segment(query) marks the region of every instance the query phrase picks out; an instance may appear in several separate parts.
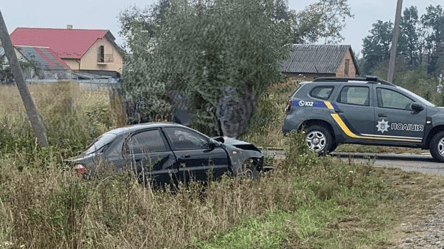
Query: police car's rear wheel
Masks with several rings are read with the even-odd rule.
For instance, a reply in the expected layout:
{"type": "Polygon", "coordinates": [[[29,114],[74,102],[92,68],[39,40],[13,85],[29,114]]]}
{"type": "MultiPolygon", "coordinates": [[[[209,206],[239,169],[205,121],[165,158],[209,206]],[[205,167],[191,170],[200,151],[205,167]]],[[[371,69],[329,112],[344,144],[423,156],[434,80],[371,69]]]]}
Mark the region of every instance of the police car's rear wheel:
{"type": "Polygon", "coordinates": [[[314,126],[309,126],[305,131],[306,135],[305,140],[306,144],[310,150],[319,154],[322,154],[327,152],[331,150],[332,146],[332,137],[330,133],[325,127],[318,125],[312,125],[314,126]]]}
{"type": "Polygon", "coordinates": [[[430,143],[430,151],[434,159],[441,162],[444,162],[444,131],[440,131],[442,132],[437,133],[432,139],[430,143]]]}

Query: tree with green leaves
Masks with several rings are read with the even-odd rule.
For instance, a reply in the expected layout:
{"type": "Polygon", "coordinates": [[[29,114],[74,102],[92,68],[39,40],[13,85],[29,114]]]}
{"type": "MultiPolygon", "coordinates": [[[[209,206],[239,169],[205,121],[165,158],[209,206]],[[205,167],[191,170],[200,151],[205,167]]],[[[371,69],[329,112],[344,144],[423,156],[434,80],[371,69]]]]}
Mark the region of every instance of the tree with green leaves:
{"type": "Polygon", "coordinates": [[[341,34],[342,30],[346,27],[346,18],[353,18],[350,7],[348,4],[347,0],[319,0],[319,1],[308,6],[302,11],[296,13],[293,20],[293,35],[294,43],[313,43],[323,39],[325,44],[332,44],[340,42],[344,40],[344,38],[341,34]]]}
{"type": "Polygon", "coordinates": [[[215,0],[202,5],[196,1],[170,0],[167,6],[162,4],[167,1],[162,1],[156,6],[143,10],[133,7],[122,12],[119,19],[126,42],[126,47],[130,54],[127,59],[122,90],[126,97],[145,110],[146,120],[155,120],[158,116],[165,117],[173,110],[173,103],[169,93],[178,92],[188,99],[188,111],[193,114],[191,126],[210,135],[220,134],[222,129],[224,135],[235,137],[246,131],[255,103],[266,91],[271,84],[282,80],[281,67],[283,61],[289,56],[290,45],[295,38],[295,34],[309,41],[330,38],[335,41],[340,38],[340,32],[345,24],[341,22],[341,13],[350,13],[346,0],[320,0],[319,10],[304,14],[307,19],[314,18],[312,23],[316,28],[296,31],[301,27],[294,25],[299,16],[288,10],[287,0],[215,0]],[[166,6],[162,11],[155,12],[160,6],[166,6]],[[333,8],[334,3],[339,8],[333,8]],[[165,13],[160,16],[155,13],[165,13]]]}
{"type": "Polygon", "coordinates": [[[165,16],[167,12],[170,2],[169,0],[158,0],[158,2],[148,7],[141,9],[136,6],[131,6],[120,12],[118,17],[121,29],[119,33],[121,35],[128,41],[128,39],[134,39],[134,35],[135,36],[139,35],[139,31],[147,32],[149,37],[153,37],[157,26],[161,23],[165,16]]]}
{"type": "MultiPolygon", "coordinates": [[[[255,102],[270,84],[282,80],[280,71],[281,63],[289,54],[289,25],[285,22],[277,22],[273,17],[275,6],[273,0],[260,1],[238,0],[216,0],[210,8],[190,4],[186,1],[172,0],[162,23],[157,21],[153,39],[149,32],[142,32],[145,27],[142,22],[134,22],[131,28],[132,35],[126,36],[128,46],[131,52],[124,75],[124,85],[123,90],[129,98],[142,102],[154,112],[167,105],[168,101],[165,93],[170,90],[178,91],[189,98],[189,110],[194,114],[191,125],[208,134],[215,134],[214,118],[225,120],[219,114],[232,117],[237,120],[249,121],[253,105],[248,104],[249,108],[241,117],[239,112],[222,110],[221,102],[234,102],[243,107],[246,100],[255,102]],[[223,101],[227,96],[231,96],[229,101],[223,101]]],[[[246,125],[230,132],[229,121],[225,122],[221,121],[222,129],[226,125],[226,135],[236,136],[245,131],[246,125]]]]}
{"type": "Polygon", "coordinates": [[[0,61],[0,83],[3,84],[10,84],[14,82],[14,80],[11,69],[10,68],[4,60],[3,59],[5,58],[1,58],[0,61]]]}
{"type": "MultiPolygon", "coordinates": [[[[413,6],[407,8],[403,11],[403,15],[400,22],[401,30],[400,38],[398,44],[398,52],[399,58],[397,60],[406,64],[410,70],[417,70],[425,61],[428,74],[437,77],[444,66],[444,12],[441,6],[430,6],[426,8],[427,12],[419,18],[417,7],[413,6]]],[[[373,24],[373,28],[370,32],[371,34],[364,38],[363,43],[364,66],[362,71],[365,73],[372,73],[377,67],[381,67],[388,58],[387,56],[391,46],[390,42],[392,30],[392,22],[379,21],[373,24]]]]}
{"type": "Polygon", "coordinates": [[[433,94],[436,90],[438,85],[438,81],[431,76],[427,74],[427,70],[425,69],[424,65],[423,65],[413,70],[403,71],[396,76],[394,83],[409,90],[414,92],[430,101],[433,101],[433,94]]]}
{"type": "Polygon", "coordinates": [[[398,51],[400,55],[404,56],[410,69],[413,69],[417,67],[421,64],[421,55],[424,42],[423,36],[418,13],[418,10],[416,6],[412,6],[405,9],[401,18],[400,23],[401,29],[401,33],[398,44],[398,51]]]}
{"type": "Polygon", "coordinates": [[[428,11],[421,17],[421,21],[424,26],[427,30],[426,45],[427,55],[427,68],[428,74],[438,77],[440,73],[440,71],[444,69],[444,12],[441,6],[433,6],[431,5],[425,9],[428,11]]]}
{"type": "Polygon", "coordinates": [[[254,104],[259,96],[273,83],[282,80],[281,69],[281,63],[289,54],[289,27],[288,23],[276,21],[274,17],[275,2],[271,0],[216,0],[211,8],[202,8],[198,6],[188,4],[184,1],[173,1],[161,30],[156,37],[157,46],[155,50],[165,59],[166,78],[171,84],[171,88],[184,93],[189,99],[189,106],[194,115],[191,125],[207,133],[214,133],[215,128],[209,121],[215,118],[220,120],[224,135],[235,137],[245,132],[254,104]]]}
{"type": "Polygon", "coordinates": [[[371,74],[376,66],[380,63],[387,61],[390,57],[390,49],[392,40],[392,36],[393,24],[391,21],[385,22],[379,20],[371,26],[374,26],[370,31],[371,35],[368,36],[363,39],[363,50],[362,50],[364,61],[364,65],[362,69],[363,74],[371,74]]]}

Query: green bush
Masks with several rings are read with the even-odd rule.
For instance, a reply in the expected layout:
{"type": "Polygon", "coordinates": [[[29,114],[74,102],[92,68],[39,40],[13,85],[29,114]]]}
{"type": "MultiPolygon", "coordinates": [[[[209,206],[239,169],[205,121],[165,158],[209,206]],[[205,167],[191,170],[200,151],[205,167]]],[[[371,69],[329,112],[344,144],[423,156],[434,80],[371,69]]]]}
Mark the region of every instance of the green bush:
{"type": "Polygon", "coordinates": [[[300,175],[301,175],[306,171],[319,164],[319,158],[317,153],[314,153],[309,150],[305,143],[305,134],[301,132],[297,133],[296,131],[292,131],[288,136],[285,141],[285,151],[286,161],[288,166],[288,170],[295,172],[300,175]]]}

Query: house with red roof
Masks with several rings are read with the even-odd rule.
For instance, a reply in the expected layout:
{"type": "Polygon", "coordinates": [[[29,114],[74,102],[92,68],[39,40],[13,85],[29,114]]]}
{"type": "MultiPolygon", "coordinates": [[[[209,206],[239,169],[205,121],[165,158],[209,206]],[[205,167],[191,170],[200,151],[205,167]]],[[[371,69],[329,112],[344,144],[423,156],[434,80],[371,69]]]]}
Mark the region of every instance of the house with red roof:
{"type": "Polygon", "coordinates": [[[109,30],[87,29],[74,29],[69,24],[66,29],[56,28],[26,28],[20,27],[15,29],[10,36],[12,42],[15,47],[30,51],[34,50],[49,66],[66,67],[75,72],[106,76],[110,76],[114,78],[119,78],[123,68],[123,52],[115,42],[115,38],[109,30]]]}
{"type": "MultiPolygon", "coordinates": [[[[18,46],[14,46],[15,53],[18,60],[22,68],[24,75],[25,79],[29,80],[40,79],[53,79],[57,80],[62,79],[72,79],[73,77],[70,69],[64,61],[60,59],[56,53],[47,47],[18,46]]],[[[8,60],[5,54],[4,48],[0,45],[0,60],[4,68],[8,67],[8,60]]]]}

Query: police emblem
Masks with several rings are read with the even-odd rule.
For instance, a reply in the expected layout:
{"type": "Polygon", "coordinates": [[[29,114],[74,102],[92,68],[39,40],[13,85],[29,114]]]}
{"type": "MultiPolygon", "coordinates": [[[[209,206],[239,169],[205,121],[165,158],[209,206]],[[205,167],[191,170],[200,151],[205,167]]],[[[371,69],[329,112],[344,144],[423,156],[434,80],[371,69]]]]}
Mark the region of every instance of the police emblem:
{"type": "Polygon", "coordinates": [[[388,126],[388,121],[386,121],[383,119],[382,121],[378,121],[378,124],[375,126],[378,128],[378,132],[380,131],[381,133],[388,132],[389,124],[388,126]]]}

